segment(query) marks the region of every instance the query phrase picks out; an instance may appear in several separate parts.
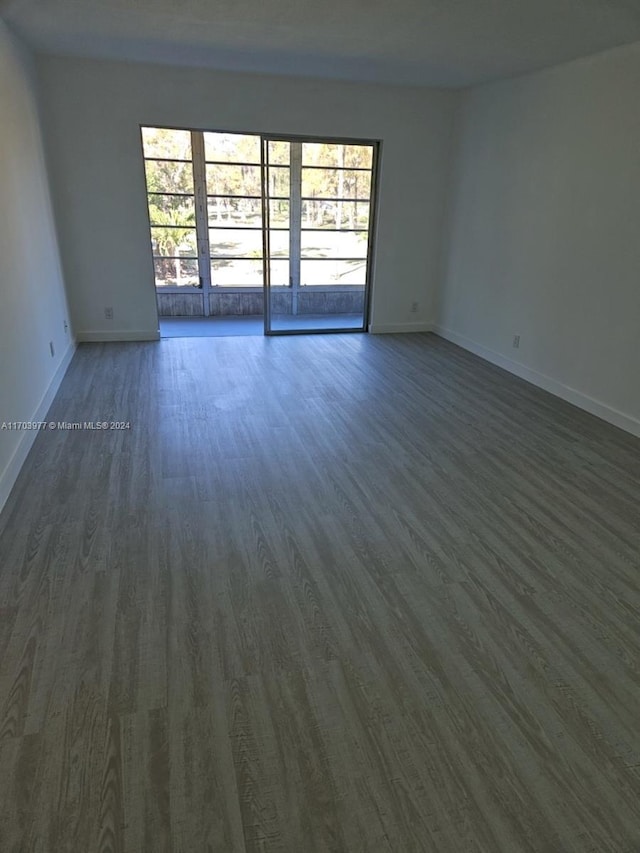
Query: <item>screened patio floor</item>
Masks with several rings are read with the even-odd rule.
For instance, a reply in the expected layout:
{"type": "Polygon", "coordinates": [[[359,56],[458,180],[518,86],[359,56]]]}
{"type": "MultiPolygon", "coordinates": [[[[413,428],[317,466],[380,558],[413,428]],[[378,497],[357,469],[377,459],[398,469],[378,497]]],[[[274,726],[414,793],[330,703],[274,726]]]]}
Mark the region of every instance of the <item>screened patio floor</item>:
{"type": "MultiPolygon", "coordinates": [[[[184,317],[160,317],[159,321],[161,338],[187,337],[250,336],[262,336],[264,332],[264,321],[262,315],[244,316],[184,317]]],[[[329,329],[356,329],[362,325],[362,314],[323,314],[319,315],[274,315],[272,322],[275,331],[310,331],[329,329]]]]}

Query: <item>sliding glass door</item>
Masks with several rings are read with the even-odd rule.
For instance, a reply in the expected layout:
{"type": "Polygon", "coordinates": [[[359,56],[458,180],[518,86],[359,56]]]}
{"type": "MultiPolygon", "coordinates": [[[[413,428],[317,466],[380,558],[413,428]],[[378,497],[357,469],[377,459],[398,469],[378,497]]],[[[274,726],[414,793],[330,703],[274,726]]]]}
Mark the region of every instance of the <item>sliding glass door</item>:
{"type": "Polygon", "coordinates": [[[264,234],[265,330],[268,335],[317,331],[364,331],[366,325],[371,259],[371,242],[376,161],[376,146],[372,143],[297,139],[268,136],[262,139],[262,188],[264,203],[264,234]]]}
{"type": "Polygon", "coordinates": [[[151,242],[160,316],[256,316],[264,313],[265,334],[366,329],[372,250],[373,217],[377,147],[373,142],[327,140],[161,128],[142,128],[151,242]]]}

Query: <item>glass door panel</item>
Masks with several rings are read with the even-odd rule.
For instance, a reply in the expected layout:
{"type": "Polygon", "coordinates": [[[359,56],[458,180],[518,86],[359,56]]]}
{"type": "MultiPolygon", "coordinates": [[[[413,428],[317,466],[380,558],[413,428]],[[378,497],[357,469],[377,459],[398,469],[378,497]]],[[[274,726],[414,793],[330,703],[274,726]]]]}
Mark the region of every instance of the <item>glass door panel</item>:
{"type": "Polygon", "coordinates": [[[291,154],[292,144],[287,140],[263,139],[262,189],[265,215],[264,230],[265,333],[284,329],[292,312],[292,284],[295,268],[296,250],[291,241],[297,233],[291,223],[296,221],[297,209],[292,196],[292,171],[291,154]]]}
{"type": "Polygon", "coordinates": [[[311,142],[263,137],[262,185],[265,215],[264,250],[265,303],[265,330],[267,334],[277,334],[365,329],[371,246],[370,232],[375,169],[375,146],[371,144],[346,144],[330,141],[311,142]]]}
{"type": "Polygon", "coordinates": [[[261,137],[256,135],[215,132],[204,132],[203,146],[204,176],[206,187],[206,218],[211,289],[211,313],[220,316],[245,316],[259,313],[261,308],[263,285],[263,233],[261,171],[261,137]]]}

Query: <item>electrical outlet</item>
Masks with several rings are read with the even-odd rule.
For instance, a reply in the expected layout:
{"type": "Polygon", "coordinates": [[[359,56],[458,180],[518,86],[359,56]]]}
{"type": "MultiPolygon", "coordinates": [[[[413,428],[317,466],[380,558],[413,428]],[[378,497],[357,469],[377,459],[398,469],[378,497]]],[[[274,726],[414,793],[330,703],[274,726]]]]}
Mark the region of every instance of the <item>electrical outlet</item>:
{"type": "Polygon", "coordinates": [[[50,341],[49,343],[50,353],[53,358],[55,355],[55,349],[53,341],[50,341]]]}
{"type": "Polygon", "coordinates": [[[417,313],[419,308],[419,304],[417,301],[413,301],[411,305],[411,313],[417,313]]]}
{"type": "Polygon", "coordinates": [[[519,348],[520,344],[520,336],[516,334],[513,338],[513,348],[519,348]]]}
{"type": "Polygon", "coordinates": [[[113,312],[113,308],[111,307],[105,307],[104,311],[105,319],[109,320],[113,320],[114,315],[113,312]]]}

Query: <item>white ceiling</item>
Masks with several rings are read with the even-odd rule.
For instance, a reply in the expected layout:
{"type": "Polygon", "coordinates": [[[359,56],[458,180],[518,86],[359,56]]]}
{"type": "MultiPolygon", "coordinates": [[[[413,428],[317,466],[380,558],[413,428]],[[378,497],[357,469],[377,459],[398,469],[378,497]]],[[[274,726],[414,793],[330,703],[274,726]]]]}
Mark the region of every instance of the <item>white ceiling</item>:
{"type": "Polygon", "coordinates": [[[538,69],[640,39],[640,0],[0,0],[0,15],[33,47],[47,52],[220,68],[418,85],[463,86],[538,69]]]}

